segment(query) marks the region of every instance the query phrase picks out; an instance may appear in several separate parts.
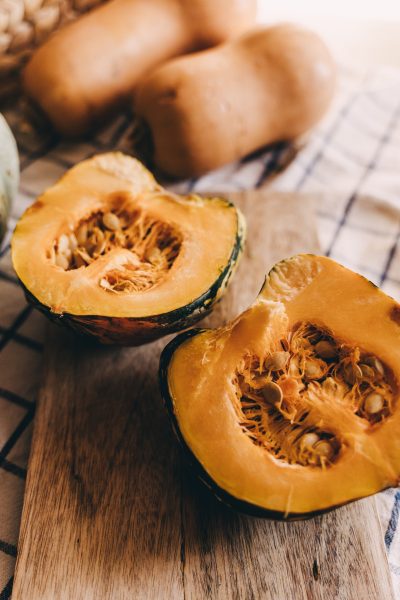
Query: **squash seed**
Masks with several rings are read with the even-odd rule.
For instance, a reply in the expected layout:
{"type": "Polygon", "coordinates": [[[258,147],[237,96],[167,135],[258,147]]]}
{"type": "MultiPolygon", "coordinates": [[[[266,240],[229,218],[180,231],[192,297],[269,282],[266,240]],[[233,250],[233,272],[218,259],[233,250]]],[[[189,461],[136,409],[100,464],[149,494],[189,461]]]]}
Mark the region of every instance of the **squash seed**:
{"type": "Polygon", "coordinates": [[[275,382],[269,381],[262,389],[262,394],[265,401],[272,404],[276,404],[282,401],[283,397],[282,391],[280,387],[275,382]]]}
{"type": "Polygon", "coordinates": [[[65,270],[67,270],[69,266],[69,262],[65,255],[63,254],[57,254],[55,260],[56,265],[60,267],[65,270]]]}
{"type": "Polygon", "coordinates": [[[373,379],[375,375],[375,373],[372,367],[366,364],[361,364],[359,365],[362,372],[363,377],[369,379],[373,379]]]}
{"type": "Polygon", "coordinates": [[[86,266],[86,261],[80,256],[79,252],[75,251],[74,254],[75,267],[78,268],[83,267],[81,266],[86,266]]]}
{"type": "Polygon", "coordinates": [[[270,354],[265,360],[264,364],[266,369],[272,371],[276,371],[284,369],[288,361],[290,356],[289,352],[283,351],[277,351],[270,354]]]}
{"type": "Polygon", "coordinates": [[[305,364],[304,371],[305,377],[310,380],[311,379],[317,379],[321,378],[326,370],[326,364],[321,361],[314,360],[308,359],[305,364]]]}
{"type": "Polygon", "coordinates": [[[112,231],[116,231],[116,230],[120,229],[120,222],[118,216],[113,213],[109,212],[108,212],[103,215],[102,220],[104,226],[108,229],[112,231]]]}
{"type": "Polygon", "coordinates": [[[317,454],[325,459],[330,460],[333,456],[333,448],[329,441],[325,440],[321,440],[321,441],[317,443],[314,447],[315,450],[317,454]]]}
{"type": "Polygon", "coordinates": [[[363,375],[361,368],[356,364],[346,364],[343,369],[343,377],[345,381],[348,385],[352,386],[356,383],[357,379],[361,379],[363,375]]]}
{"type": "Polygon", "coordinates": [[[99,282],[100,287],[101,287],[108,290],[112,290],[112,287],[106,278],[101,278],[99,282]]]}
{"type": "Polygon", "coordinates": [[[322,383],[322,388],[327,392],[333,393],[337,391],[338,385],[334,378],[332,377],[327,377],[322,383]]]}
{"type": "Polygon", "coordinates": [[[146,259],[153,264],[159,262],[162,258],[162,254],[159,248],[157,247],[153,247],[146,255],[146,259]]]}
{"type": "Polygon", "coordinates": [[[80,246],[85,246],[87,239],[88,228],[86,223],[83,223],[78,229],[76,234],[76,238],[79,245],[80,246]]]}
{"type": "Polygon", "coordinates": [[[315,344],[314,349],[318,356],[324,359],[330,359],[334,358],[337,354],[337,351],[335,346],[330,342],[326,340],[321,340],[315,344]]]}
{"type": "Polygon", "coordinates": [[[368,365],[372,367],[377,373],[383,376],[385,372],[384,369],[383,364],[376,357],[372,356],[371,357],[367,357],[364,362],[368,365]]]}
{"type": "Polygon", "coordinates": [[[365,412],[372,415],[379,413],[383,408],[384,404],[384,400],[380,393],[375,392],[371,392],[365,399],[364,404],[364,408],[365,412]]]}
{"type": "Polygon", "coordinates": [[[300,369],[299,362],[296,357],[292,357],[290,360],[288,371],[288,375],[294,377],[298,377],[299,375],[300,369]]]}
{"type": "Polygon", "coordinates": [[[94,253],[97,246],[99,242],[102,242],[104,237],[101,231],[97,228],[95,228],[90,234],[88,238],[84,247],[88,253],[88,254],[92,255],[94,253]]]}
{"type": "Polygon", "coordinates": [[[106,247],[106,241],[104,238],[99,240],[93,252],[93,253],[97,255],[101,255],[104,251],[106,247]]]}
{"type": "Polygon", "coordinates": [[[69,251],[69,239],[66,234],[62,234],[58,240],[57,246],[58,252],[64,254],[68,249],[69,251]]]}
{"type": "Polygon", "coordinates": [[[311,432],[304,434],[300,439],[300,443],[302,447],[307,448],[307,449],[313,447],[320,439],[320,438],[317,434],[313,432],[311,432]]]}
{"type": "Polygon", "coordinates": [[[72,232],[69,236],[69,247],[71,251],[74,251],[78,246],[78,242],[76,236],[72,232]]]}
{"type": "Polygon", "coordinates": [[[87,252],[83,249],[77,249],[76,254],[77,255],[81,257],[85,262],[86,264],[90,264],[92,261],[93,260],[87,252]]]}
{"type": "Polygon", "coordinates": [[[297,396],[299,392],[304,386],[302,382],[293,377],[285,377],[280,380],[280,387],[283,394],[285,398],[290,397],[297,396]]]}

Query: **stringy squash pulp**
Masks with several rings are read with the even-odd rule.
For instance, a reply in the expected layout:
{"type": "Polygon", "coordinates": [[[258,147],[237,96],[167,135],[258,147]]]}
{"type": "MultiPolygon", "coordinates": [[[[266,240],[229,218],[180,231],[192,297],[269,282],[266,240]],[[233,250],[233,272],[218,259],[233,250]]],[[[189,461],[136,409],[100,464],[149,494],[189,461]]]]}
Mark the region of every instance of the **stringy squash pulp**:
{"type": "Polygon", "coordinates": [[[272,269],[255,304],[232,323],[220,330],[205,330],[183,334],[166,347],[161,362],[161,377],[163,392],[182,442],[196,460],[200,476],[228,504],[250,513],[277,518],[304,518],[397,484],[400,476],[400,409],[399,405],[400,325],[400,306],[367,280],[327,258],[308,255],[299,255],[278,264],[272,269]]]}
{"type": "Polygon", "coordinates": [[[180,197],[161,188],[147,170],[136,160],[118,153],[109,153],[83,162],[71,169],[58,183],[43,194],[25,213],[17,225],[12,244],[12,252],[14,267],[30,298],[41,308],[98,337],[103,341],[134,343],[185,327],[202,316],[222,294],[239,256],[243,240],[243,224],[241,216],[231,203],[221,198],[180,197]]]}

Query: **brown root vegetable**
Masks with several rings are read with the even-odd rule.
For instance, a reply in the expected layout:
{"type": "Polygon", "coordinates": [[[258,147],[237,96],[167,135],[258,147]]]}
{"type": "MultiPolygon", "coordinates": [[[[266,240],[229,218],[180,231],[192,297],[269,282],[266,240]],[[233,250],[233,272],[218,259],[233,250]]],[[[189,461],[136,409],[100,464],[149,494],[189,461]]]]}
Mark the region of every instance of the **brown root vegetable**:
{"type": "Polygon", "coordinates": [[[168,59],[184,53],[218,44],[246,29],[255,19],[256,0],[221,0],[217,3],[212,0],[112,0],[59,31],[33,54],[23,73],[23,86],[27,95],[33,99],[50,119],[58,131],[67,136],[79,135],[94,127],[102,118],[125,100],[139,80],[151,69],[168,59]]]}
{"type": "Polygon", "coordinates": [[[334,92],[335,78],[335,65],[327,48],[317,34],[290,24],[283,24],[257,30],[216,48],[173,60],[158,68],[143,80],[138,88],[135,101],[137,114],[145,121],[152,134],[154,149],[154,162],[164,172],[175,177],[186,177],[199,175],[241,157],[265,145],[281,140],[290,140],[305,132],[319,120],[327,108],[334,92]]]}

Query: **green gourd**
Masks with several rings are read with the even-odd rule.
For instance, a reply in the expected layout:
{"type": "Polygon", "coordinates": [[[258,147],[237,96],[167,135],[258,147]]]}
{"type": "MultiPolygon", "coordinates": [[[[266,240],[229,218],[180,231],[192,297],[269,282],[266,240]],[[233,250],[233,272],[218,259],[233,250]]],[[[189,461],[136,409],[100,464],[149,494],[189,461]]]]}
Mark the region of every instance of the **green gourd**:
{"type": "Polygon", "coordinates": [[[8,217],[11,209],[11,205],[16,195],[19,182],[19,163],[17,147],[14,137],[4,117],[0,113],[0,243],[6,231],[8,217]]]}

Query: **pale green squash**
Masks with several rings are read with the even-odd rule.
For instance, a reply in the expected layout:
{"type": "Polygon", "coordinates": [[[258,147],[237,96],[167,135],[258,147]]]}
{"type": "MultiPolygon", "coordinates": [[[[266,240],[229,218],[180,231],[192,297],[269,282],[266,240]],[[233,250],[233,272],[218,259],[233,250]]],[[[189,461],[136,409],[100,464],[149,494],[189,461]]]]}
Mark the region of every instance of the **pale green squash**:
{"type": "Polygon", "coordinates": [[[0,113],[0,243],[3,238],[6,230],[7,222],[12,203],[16,195],[19,183],[19,163],[17,147],[14,137],[4,117],[0,113]]]}

